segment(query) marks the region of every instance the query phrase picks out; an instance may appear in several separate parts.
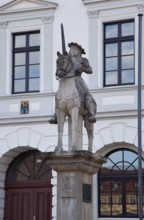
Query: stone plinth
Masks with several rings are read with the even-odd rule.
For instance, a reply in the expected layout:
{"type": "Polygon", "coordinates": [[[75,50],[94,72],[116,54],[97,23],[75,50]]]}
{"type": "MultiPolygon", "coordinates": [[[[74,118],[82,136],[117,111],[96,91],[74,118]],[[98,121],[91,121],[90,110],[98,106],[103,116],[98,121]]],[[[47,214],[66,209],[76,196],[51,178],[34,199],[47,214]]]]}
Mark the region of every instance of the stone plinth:
{"type": "Polygon", "coordinates": [[[97,173],[100,168],[105,161],[105,158],[99,157],[94,154],[87,151],[76,151],[72,152],[64,152],[60,153],[56,152],[51,153],[47,153],[47,160],[53,170],[57,171],[57,220],[92,220],[93,213],[92,206],[92,178],[93,174],[97,173]]]}

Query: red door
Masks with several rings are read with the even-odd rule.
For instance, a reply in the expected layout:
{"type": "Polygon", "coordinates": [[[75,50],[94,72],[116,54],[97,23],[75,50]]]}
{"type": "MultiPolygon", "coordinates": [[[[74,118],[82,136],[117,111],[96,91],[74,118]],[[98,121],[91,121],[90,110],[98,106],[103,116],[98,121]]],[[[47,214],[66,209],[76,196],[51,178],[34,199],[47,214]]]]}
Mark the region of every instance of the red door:
{"type": "Polygon", "coordinates": [[[6,192],[6,199],[5,216],[4,220],[51,220],[51,197],[52,197],[50,188],[48,187],[43,187],[41,188],[25,188],[11,189],[7,189],[6,192]]]}
{"type": "Polygon", "coordinates": [[[34,198],[34,213],[33,217],[34,216],[33,220],[51,220],[51,203],[52,203],[51,199],[52,197],[51,192],[49,192],[47,188],[43,189],[37,188],[35,189],[34,198]]]}
{"type": "Polygon", "coordinates": [[[52,220],[52,194],[51,175],[51,171],[49,166],[40,156],[40,152],[36,151],[30,151],[32,152],[27,152],[15,159],[10,166],[8,170],[7,175],[5,186],[6,186],[5,201],[5,211],[4,220],[52,220]]]}

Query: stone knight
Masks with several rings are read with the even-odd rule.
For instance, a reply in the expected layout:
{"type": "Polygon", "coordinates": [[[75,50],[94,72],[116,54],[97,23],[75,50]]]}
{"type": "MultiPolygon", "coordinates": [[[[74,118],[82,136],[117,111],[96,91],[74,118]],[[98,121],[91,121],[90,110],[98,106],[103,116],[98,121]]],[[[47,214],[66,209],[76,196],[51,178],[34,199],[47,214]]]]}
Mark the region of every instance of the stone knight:
{"type": "MultiPolygon", "coordinates": [[[[81,76],[83,72],[87,73],[88,74],[92,74],[92,69],[87,58],[82,57],[82,54],[85,54],[85,51],[79,44],[72,42],[68,44],[69,49],[70,47],[69,54],[69,55],[72,61],[74,67],[75,73],[75,81],[77,89],[78,90],[81,97],[81,99],[85,109],[87,110],[88,118],[89,122],[94,123],[96,122],[96,103],[89,91],[88,87],[85,82],[81,76]]],[[[50,124],[57,124],[57,117],[55,113],[49,121],[50,124]]],[[[60,71],[62,71],[61,69],[60,71]]]]}

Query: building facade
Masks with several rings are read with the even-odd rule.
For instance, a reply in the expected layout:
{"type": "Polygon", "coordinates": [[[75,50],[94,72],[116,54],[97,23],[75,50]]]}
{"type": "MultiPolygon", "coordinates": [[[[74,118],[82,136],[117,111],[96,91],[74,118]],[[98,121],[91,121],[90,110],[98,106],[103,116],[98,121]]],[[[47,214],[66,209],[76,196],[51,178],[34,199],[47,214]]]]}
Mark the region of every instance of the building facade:
{"type": "MultiPolygon", "coordinates": [[[[57,51],[61,51],[61,39],[60,24],[64,24],[66,44],[76,42],[84,48],[94,73],[89,76],[83,73],[83,77],[97,103],[97,121],[95,125],[93,151],[107,158],[107,162],[98,174],[93,176],[93,220],[119,219],[138,219],[138,134],[137,123],[138,49],[138,14],[144,12],[144,0],[61,0],[57,1],[39,0],[2,0],[0,6],[0,105],[0,220],[31,220],[57,219],[56,207],[57,185],[57,179],[56,174],[43,159],[42,153],[54,151],[57,141],[57,125],[49,125],[48,121],[55,112],[55,96],[58,86],[58,82],[55,78],[57,51]]],[[[65,124],[64,139],[64,149],[67,150],[68,144],[68,130],[65,124]]],[[[83,149],[88,150],[86,130],[83,130],[83,149]]],[[[142,97],[144,97],[144,62],[142,62],[142,97]]],[[[142,98],[142,132],[144,130],[144,103],[142,98]]],[[[144,54],[144,44],[142,44],[142,61],[144,54]]],[[[144,34],[144,19],[142,25],[142,34],[144,34]]],[[[141,138],[144,140],[144,131],[141,138]]],[[[141,146],[144,147],[144,141],[141,146]]]]}

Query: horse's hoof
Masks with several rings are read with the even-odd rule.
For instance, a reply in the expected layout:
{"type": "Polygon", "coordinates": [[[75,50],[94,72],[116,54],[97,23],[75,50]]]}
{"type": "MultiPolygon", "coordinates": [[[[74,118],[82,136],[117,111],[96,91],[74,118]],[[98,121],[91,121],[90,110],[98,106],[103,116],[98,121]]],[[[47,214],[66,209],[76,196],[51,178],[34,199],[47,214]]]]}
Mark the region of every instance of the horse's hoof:
{"type": "Polygon", "coordinates": [[[56,146],[55,151],[56,152],[62,152],[63,150],[63,148],[58,146],[56,146]]]}

